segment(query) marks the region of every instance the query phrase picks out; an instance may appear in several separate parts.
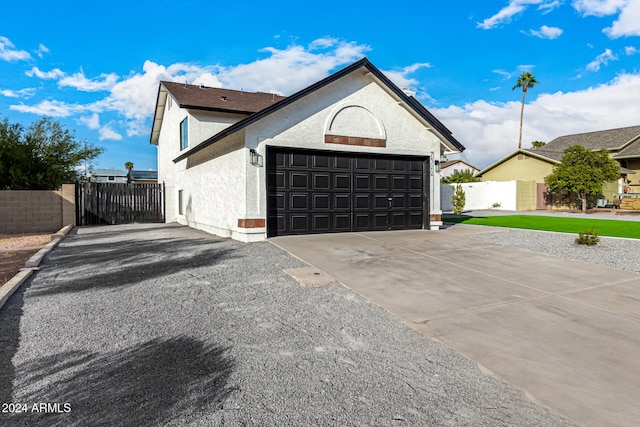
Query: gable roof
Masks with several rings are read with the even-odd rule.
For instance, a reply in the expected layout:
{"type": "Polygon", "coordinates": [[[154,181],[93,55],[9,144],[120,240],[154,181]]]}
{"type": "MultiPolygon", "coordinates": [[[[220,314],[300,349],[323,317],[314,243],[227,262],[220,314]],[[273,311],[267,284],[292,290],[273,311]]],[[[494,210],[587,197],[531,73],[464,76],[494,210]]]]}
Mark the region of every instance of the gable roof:
{"type": "Polygon", "coordinates": [[[640,157],[640,138],[639,138],[622,150],[612,157],[615,159],[619,159],[634,158],[640,157]]]}
{"type": "Polygon", "coordinates": [[[435,133],[439,135],[441,139],[447,142],[452,150],[463,151],[465,147],[453,137],[451,132],[423,106],[413,97],[407,95],[393,83],[365,57],[358,61],[315,83],[310,86],[263,109],[232,125],[177,157],[173,161],[178,162],[196,153],[220,140],[281,109],[343,77],[363,67],[389,90],[393,93],[411,110],[431,126],[435,133]]]}
{"type": "Polygon", "coordinates": [[[481,176],[485,173],[495,168],[503,163],[519,154],[525,155],[551,164],[556,164],[560,163],[560,160],[556,160],[547,156],[539,154],[540,149],[534,150],[530,150],[520,149],[515,151],[494,163],[479,171],[475,176],[481,176]]]}
{"type": "MultiPolygon", "coordinates": [[[[580,145],[590,150],[596,150],[605,149],[608,151],[619,151],[624,149],[635,141],[640,140],[640,126],[632,126],[623,128],[561,136],[555,139],[543,146],[534,150],[529,149],[528,151],[558,161],[560,161],[566,149],[574,145],[580,145]]],[[[640,152],[640,145],[637,150],[640,152]]]]}
{"type": "Polygon", "coordinates": [[[441,168],[443,169],[456,164],[461,163],[467,166],[472,169],[476,170],[480,170],[478,168],[462,160],[458,159],[454,160],[451,160],[444,162],[441,164],[441,168]]]}

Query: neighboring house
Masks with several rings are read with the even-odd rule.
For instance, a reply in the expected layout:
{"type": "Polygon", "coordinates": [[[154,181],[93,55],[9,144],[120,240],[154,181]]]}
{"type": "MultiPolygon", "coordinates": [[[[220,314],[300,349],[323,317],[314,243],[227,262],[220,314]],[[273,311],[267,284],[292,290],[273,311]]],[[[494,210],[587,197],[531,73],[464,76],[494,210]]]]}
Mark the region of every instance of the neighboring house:
{"type": "Polygon", "coordinates": [[[127,172],[113,168],[108,168],[106,169],[94,169],[91,173],[90,180],[93,182],[120,183],[127,183],[127,172]]]}
{"type": "Polygon", "coordinates": [[[474,175],[481,170],[477,168],[462,160],[450,160],[445,162],[441,163],[441,171],[440,173],[441,177],[448,177],[452,175],[457,172],[471,171],[474,175]]]}
{"type": "Polygon", "coordinates": [[[552,172],[553,166],[560,163],[565,150],[569,147],[575,145],[580,145],[592,150],[606,149],[612,158],[616,159],[621,165],[621,178],[618,182],[606,184],[602,194],[611,201],[614,193],[622,193],[624,186],[629,185],[632,192],[640,193],[640,125],[622,128],[562,136],[537,149],[518,150],[501,159],[478,173],[483,181],[534,181],[539,184],[539,189],[544,186],[544,178],[552,172]]]}
{"type": "Polygon", "coordinates": [[[435,171],[434,162],[445,154],[459,153],[464,149],[447,128],[413,97],[407,95],[365,58],[288,97],[166,82],[160,82],[150,143],[158,146],[158,179],[166,185],[166,221],[175,221],[219,235],[245,241],[254,241],[277,235],[416,228],[437,229],[441,224],[439,174],[435,171]]]}
{"type": "Polygon", "coordinates": [[[140,184],[157,183],[158,181],[158,171],[153,171],[135,170],[131,169],[133,170],[129,170],[127,177],[127,182],[130,183],[140,184]]]}

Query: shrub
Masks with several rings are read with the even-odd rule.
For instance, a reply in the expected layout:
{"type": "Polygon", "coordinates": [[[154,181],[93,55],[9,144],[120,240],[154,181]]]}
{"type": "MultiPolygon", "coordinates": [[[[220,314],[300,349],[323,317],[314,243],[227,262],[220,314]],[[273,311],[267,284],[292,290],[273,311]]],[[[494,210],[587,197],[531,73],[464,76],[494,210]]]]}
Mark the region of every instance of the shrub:
{"type": "Polygon", "coordinates": [[[451,199],[451,203],[453,208],[453,212],[457,215],[462,214],[466,201],[466,197],[465,193],[460,184],[455,186],[455,191],[451,199]]]}
{"type": "Polygon", "coordinates": [[[576,238],[575,243],[577,244],[591,246],[596,245],[600,241],[599,232],[593,228],[585,230],[579,232],[578,238],[576,238]]]}

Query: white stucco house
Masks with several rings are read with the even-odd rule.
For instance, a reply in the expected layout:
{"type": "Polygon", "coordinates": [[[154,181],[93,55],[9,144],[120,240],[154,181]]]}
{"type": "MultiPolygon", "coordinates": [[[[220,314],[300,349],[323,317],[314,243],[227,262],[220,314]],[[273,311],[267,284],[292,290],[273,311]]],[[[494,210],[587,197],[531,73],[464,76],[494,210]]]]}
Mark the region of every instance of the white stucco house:
{"type": "Polygon", "coordinates": [[[160,82],[150,142],[158,147],[158,182],[165,182],[167,222],[174,221],[218,235],[248,242],[278,235],[397,229],[438,229],[441,224],[438,163],[443,155],[461,152],[464,148],[444,125],[413,97],[404,93],[367,59],[362,59],[289,97],[168,82],[160,82]]]}

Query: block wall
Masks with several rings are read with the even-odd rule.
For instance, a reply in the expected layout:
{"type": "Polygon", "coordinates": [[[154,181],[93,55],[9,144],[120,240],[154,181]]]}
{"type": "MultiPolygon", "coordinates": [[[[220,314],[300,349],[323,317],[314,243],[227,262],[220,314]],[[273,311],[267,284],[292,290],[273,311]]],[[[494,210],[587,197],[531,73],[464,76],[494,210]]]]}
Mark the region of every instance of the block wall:
{"type": "Polygon", "coordinates": [[[7,234],[52,233],[57,231],[65,225],[75,225],[75,185],[63,185],[62,190],[54,191],[39,191],[17,190],[0,191],[0,234],[7,234]]]}

